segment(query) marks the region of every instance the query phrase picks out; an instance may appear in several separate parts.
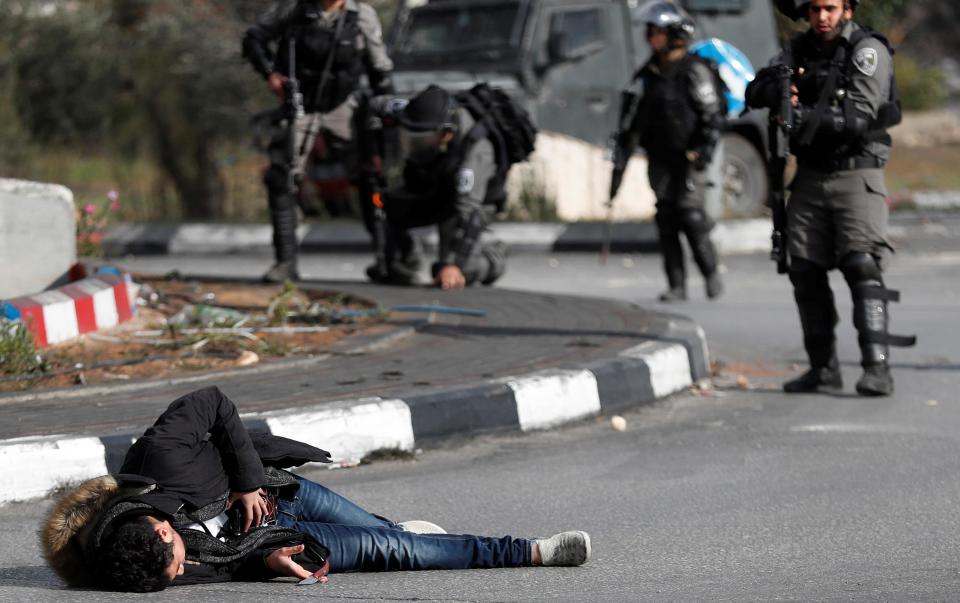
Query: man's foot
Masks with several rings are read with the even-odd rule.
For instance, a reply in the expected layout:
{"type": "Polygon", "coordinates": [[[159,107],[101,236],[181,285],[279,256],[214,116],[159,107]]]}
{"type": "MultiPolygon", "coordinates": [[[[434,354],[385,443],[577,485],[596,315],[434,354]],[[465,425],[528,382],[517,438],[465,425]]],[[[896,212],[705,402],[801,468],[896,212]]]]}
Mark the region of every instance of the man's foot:
{"type": "Polygon", "coordinates": [[[418,278],[416,270],[407,269],[400,264],[394,263],[389,266],[387,274],[383,275],[380,271],[376,263],[367,267],[365,271],[366,275],[372,282],[380,284],[386,284],[402,286],[411,286],[417,284],[418,278]]]}
{"type": "Polygon", "coordinates": [[[419,534],[447,534],[446,530],[434,523],[424,520],[408,520],[397,524],[405,531],[407,532],[419,534]]]}
{"type": "Polygon", "coordinates": [[[669,289],[658,297],[660,302],[669,303],[674,303],[686,301],[687,297],[686,290],[681,287],[675,287],[669,289]]]}
{"type": "Polygon", "coordinates": [[[705,278],[705,286],[708,299],[717,299],[723,294],[724,290],[723,282],[718,271],[716,271],[705,278]]]}
{"type": "Polygon", "coordinates": [[[560,533],[545,539],[539,539],[535,541],[539,549],[540,561],[543,566],[578,566],[587,562],[591,555],[591,543],[589,534],[582,531],[569,531],[560,533]]]}
{"type": "Polygon", "coordinates": [[[286,281],[298,281],[300,278],[295,261],[285,261],[275,263],[262,277],[263,283],[282,283],[286,281]]]}
{"type": "Polygon", "coordinates": [[[884,364],[878,365],[868,365],[864,367],[864,372],[861,378],[856,385],[856,390],[860,395],[867,396],[886,396],[892,394],[894,389],[893,380],[888,366],[884,364]]]}
{"type": "Polygon", "coordinates": [[[826,366],[811,368],[799,377],[783,384],[783,391],[791,393],[834,392],[842,390],[842,374],[838,368],[826,366]]]}

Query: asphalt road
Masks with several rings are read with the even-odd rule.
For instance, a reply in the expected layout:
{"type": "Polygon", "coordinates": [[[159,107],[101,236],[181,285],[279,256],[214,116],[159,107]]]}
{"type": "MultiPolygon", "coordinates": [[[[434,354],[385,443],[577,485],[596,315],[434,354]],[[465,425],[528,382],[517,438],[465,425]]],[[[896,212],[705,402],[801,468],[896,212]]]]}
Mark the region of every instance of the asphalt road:
{"type": "MultiPolygon", "coordinates": [[[[761,256],[727,258],[728,295],[718,302],[703,301],[699,278],[690,279],[693,301],[674,309],[697,319],[704,327],[721,370],[715,392],[679,395],[627,415],[628,431],[616,434],[602,419],[562,430],[518,437],[493,437],[423,452],[414,463],[389,463],[319,474],[319,479],[369,508],[396,519],[428,518],[454,531],[543,535],[564,529],[586,529],[593,535],[595,558],[583,568],[339,575],[319,591],[279,584],[239,584],[171,589],[156,599],[228,601],[301,597],[332,599],[497,601],[502,600],[622,601],[643,600],[951,600],[960,588],[957,502],[960,498],[960,404],[954,394],[960,387],[960,355],[952,341],[960,332],[955,303],[960,295],[960,241],[956,249],[909,247],[891,262],[887,282],[903,291],[903,303],[892,307],[894,331],[919,334],[919,347],[893,353],[898,392],[888,399],[862,399],[850,393],[859,371],[846,287],[834,278],[842,318],[840,351],[848,393],[835,396],[783,396],[777,386],[802,363],[799,329],[786,280],[761,256]],[[739,375],[749,382],[746,390],[733,384],[739,375]]],[[[592,254],[514,257],[502,286],[620,298],[650,303],[663,284],[656,256],[615,257],[603,268],[592,254]]],[[[33,534],[44,504],[0,507],[0,599],[21,601],[128,600],[120,596],[60,589],[37,555],[33,534]]],[[[182,258],[133,259],[125,262],[132,269],[251,274],[266,268],[268,257],[182,258]]],[[[303,270],[309,277],[340,278],[359,273],[367,259],[356,256],[320,256],[306,259],[303,270]]]]}

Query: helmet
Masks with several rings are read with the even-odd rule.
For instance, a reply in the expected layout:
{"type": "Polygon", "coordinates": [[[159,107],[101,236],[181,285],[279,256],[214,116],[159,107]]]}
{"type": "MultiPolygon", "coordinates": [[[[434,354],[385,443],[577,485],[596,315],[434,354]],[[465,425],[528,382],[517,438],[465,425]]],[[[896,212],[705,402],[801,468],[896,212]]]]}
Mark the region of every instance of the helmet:
{"type": "Polygon", "coordinates": [[[691,40],[696,30],[695,23],[688,13],[679,6],[668,0],[652,0],[640,8],[640,14],[642,21],[648,24],[666,29],[670,38],[677,40],[691,40]]]}
{"type": "Polygon", "coordinates": [[[409,101],[398,117],[399,124],[412,132],[425,132],[455,129],[455,123],[456,104],[452,96],[445,90],[435,85],[430,85],[415,96],[409,101]]]}
{"type": "MultiPolygon", "coordinates": [[[[810,0],[775,0],[776,7],[784,15],[794,20],[798,20],[804,17],[807,11],[806,7],[810,0]]],[[[846,0],[849,4],[851,9],[855,11],[859,4],[859,0],[846,0]]]]}

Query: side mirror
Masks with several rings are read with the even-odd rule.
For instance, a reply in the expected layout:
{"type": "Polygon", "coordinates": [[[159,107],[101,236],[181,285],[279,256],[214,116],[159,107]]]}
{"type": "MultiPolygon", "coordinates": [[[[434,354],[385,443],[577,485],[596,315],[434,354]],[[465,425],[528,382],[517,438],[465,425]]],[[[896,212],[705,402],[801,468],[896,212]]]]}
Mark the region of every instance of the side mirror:
{"type": "Polygon", "coordinates": [[[554,31],[550,33],[547,42],[547,53],[550,64],[556,64],[572,60],[568,40],[568,33],[561,31],[554,31]]]}

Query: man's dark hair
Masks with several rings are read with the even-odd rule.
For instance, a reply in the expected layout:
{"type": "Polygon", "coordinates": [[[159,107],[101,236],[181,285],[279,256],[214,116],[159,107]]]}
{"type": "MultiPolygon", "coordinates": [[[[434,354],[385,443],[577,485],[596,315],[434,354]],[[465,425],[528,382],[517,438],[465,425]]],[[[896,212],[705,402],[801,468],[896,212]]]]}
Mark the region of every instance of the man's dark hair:
{"type": "Polygon", "coordinates": [[[99,583],[104,587],[123,592],[147,592],[163,590],[171,582],[164,572],[173,561],[173,544],[164,542],[154,530],[153,526],[146,516],[142,515],[125,520],[121,519],[119,525],[101,541],[100,552],[96,561],[96,572],[99,583]]]}

